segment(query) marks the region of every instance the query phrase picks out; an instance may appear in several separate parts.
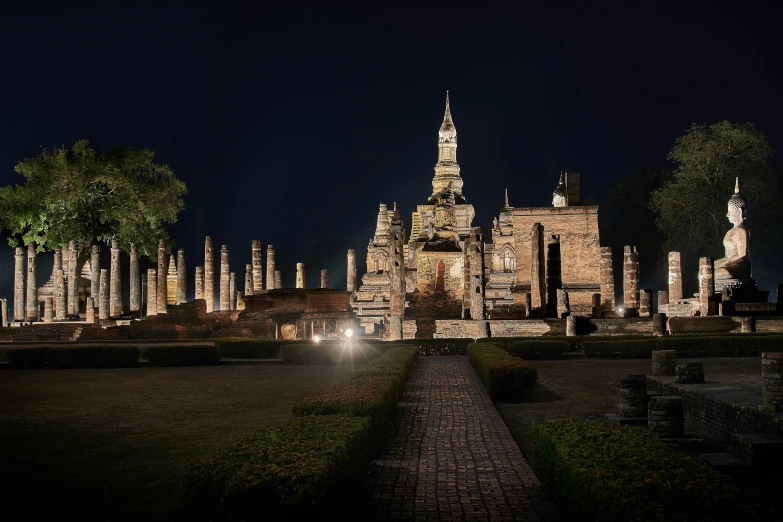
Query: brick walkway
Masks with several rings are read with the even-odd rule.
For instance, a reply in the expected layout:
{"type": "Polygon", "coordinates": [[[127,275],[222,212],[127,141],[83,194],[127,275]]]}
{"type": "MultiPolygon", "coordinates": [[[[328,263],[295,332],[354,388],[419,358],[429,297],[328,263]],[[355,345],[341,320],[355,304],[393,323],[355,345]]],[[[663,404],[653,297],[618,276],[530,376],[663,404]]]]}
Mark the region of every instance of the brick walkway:
{"type": "Polygon", "coordinates": [[[391,434],[365,486],[369,491],[369,504],[360,518],[371,520],[503,521],[519,520],[540,521],[557,519],[552,507],[543,497],[540,484],[466,357],[422,357],[408,384],[391,434]]]}

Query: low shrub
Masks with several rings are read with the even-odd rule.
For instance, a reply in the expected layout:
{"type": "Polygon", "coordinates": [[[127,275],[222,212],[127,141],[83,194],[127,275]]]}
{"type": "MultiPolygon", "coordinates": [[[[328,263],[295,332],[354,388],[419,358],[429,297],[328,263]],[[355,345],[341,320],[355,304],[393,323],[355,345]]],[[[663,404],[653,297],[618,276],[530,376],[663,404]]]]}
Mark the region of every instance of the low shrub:
{"type": "Polygon", "coordinates": [[[342,487],[346,480],[358,474],[373,456],[368,442],[370,438],[370,422],[369,418],[343,415],[295,417],[277,430],[261,430],[249,434],[214,456],[195,465],[187,472],[184,500],[184,509],[187,520],[281,520],[304,516],[316,516],[318,508],[349,492],[342,487]]]}
{"type": "Polygon", "coordinates": [[[280,347],[279,354],[284,364],[362,364],[377,357],[382,352],[373,346],[353,341],[323,341],[319,343],[307,343],[303,342],[285,345],[280,347]]]}
{"type": "Polygon", "coordinates": [[[525,359],[557,359],[562,358],[565,353],[571,351],[571,345],[567,342],[563,341],[537,340],[528,340],[526,341],[517,341],[512,343],[506,344],[503,348],[508,354],[525,359]]]}
{"type": "Polygon", "coordinates": [[[757,356],[766,351],[783,351],[783,336],[777,335],[731,334],[718,335],[681,336],[681,335],[631,340],[591,341],[584,342],[582,346],[585,354],[591,357],[610,357],[651,358],[652,350],[676,350],[678,357],[706,357],[757,356]]]}
{"type": "Polygon", "coordinates": [[[646,521],[650,520],[695,521],[759,520],[762,516],[750,490],[733,484],[730,478],[717,472],[704,463],[679,451],[675,446],[664,443],[645,428],[624,426],[614,423],[566,419],[533,424],[534,456],[537,471],[558,502],[560,509],[573,520],[619,521],[646,521]]]}
{"type": "Polygon", "coordinates": [[[220,359],[220,355],[218,350],[215,346],[203,345],[192,345],[184,344],[163,344],[146,346],[142,348],[142,358],[148,359],[150,365],[157,366],[194,366],[217,365],[220,359]]]}
{"type": "Polygon", "coordinates": [[[474,339],[464,338],[459,338],[449,339],[442,338],[438,339],[415,339],[404,341],[417,347],[419,355],[424,356],[443,356],[466,355],[468,346],[475,343],[474,339]]]}
{"type": "Polygon", "coordinates": [[[62,345],[31,348],[19,348],[7,350],[9,366],[16,369],[55,368],[103,368],[134,367],[138,365],[139,357],[139,348],[135,346],[120,345],[106,346],[79,345],[75,346],[62,345]]]}
{"type": "Polygon", "coordinates": [[[286,344],[290,344],[290,341],[276,340],[254,339],[235,337],[214,339],[214,345],[218,348],[221,358],[239,358],[258,359],[279,358],[280,348],[286,344]]]}
{"type": "Polygon", "coordinates": [[[535,385],[538,375],[537,368],[533,365],[512,356],[497,346],[491,343],[475,343],[468,348],[469,361],[481,379],[488,391],[491,399],[495,401],[511,402],[520,400],[530,388],[535,385]]]}

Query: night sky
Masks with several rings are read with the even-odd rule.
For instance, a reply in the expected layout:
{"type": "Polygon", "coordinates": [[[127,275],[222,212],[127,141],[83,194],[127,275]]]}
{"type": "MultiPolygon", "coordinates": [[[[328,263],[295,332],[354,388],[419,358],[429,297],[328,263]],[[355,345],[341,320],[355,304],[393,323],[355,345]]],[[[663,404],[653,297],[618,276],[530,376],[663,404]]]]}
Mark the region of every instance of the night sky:
{"type": "MultiPolygon", "coordinates": [[[[408,228],[411,212],[429,196],[446,90],[450,91],[465,197],[476,207],[476,221],[488,231],[508,189],[512,206],[549,206],[561,170],[580,170],[583,199],[590,195],[600,202],[613,182],[639,167],[664,164],[673,143],[692,123],[754,122],[775,150],[783,150],[783,103],[778,79],[783,48],[780,11],[739,1],[730,6],[672,4],[598,8],[593,3],[533,5],[521,2],[512,10],[497,8],[463,9],[444,3],[437,9],[409,11],[377,8],[375,3],[353,10],[305,8],[282,11],[258,1],[251,6],[190,2],[176,9],[134,4],[127,10],[105,6],[63,7],[59,2],[23,16],[5,12],[0,23],[0,44],[3,56],[0,184],[16,183],[15,163],[54,145],[70,146],[84,136],[99,150],[121,145],[150,149],[187,184],[186,208],[169,233],[188,254],[190,294],[194,267],[202,262],[205,235],[231,248],[231,264],[241,288],[253,238],[276,247],[285,286],[294,286],[294,262],[305,262],[309,286],[318,286],[320,268],[329,268],[331,286],[345,288],[345,249],[356,248],[360,274],[380,203],[396,203],[408,228]]],[[[0,296],[12,297],[12,248],[0,245],[0,296]]],[[[39,272],[39,283],[50,275],[50,254],[39,272]]]]}

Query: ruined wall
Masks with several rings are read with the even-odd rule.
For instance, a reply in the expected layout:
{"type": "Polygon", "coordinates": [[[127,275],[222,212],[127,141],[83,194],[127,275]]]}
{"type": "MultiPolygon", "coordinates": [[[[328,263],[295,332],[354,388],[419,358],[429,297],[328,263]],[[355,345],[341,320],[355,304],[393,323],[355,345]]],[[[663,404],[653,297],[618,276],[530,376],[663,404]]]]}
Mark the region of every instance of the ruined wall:
{"type": "Polygon", "coordinates": [[[443,290],[451,299],[462,300],[464,292],[464,260],[462,252],[431,252],[423,251],[418,254],[417,271],[417,288],[420,293],[425,294],[436,293],[436,288],[438,277],[439,263],[443,261],[444,267],[443,274],[443,290]]]}

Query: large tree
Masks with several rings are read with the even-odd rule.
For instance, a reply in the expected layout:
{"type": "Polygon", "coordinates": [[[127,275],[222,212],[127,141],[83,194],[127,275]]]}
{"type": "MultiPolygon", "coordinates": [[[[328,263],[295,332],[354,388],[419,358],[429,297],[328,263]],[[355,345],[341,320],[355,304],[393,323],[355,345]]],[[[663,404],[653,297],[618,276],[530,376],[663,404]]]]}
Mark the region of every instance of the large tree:
{"type": "Polygon", "coordinates": [[[725,256],[722,241],[727,230],[732,227],[727,218],[727,203],[734,190],[735,178],[739,178],[741,193],[748,203],[747,221],[751,236],[750,245],[754,274],[768,276],[773,266],[770,262],[777,249],[781,234],[779,229],[781,206],[778,173],[770,162],[772,150],[763,134],[756,129],[752,123],[734,124],[724,121],[713,125],[692,124],[684,136],[678,137],[667,158],[675,164],[672,178],[652,193],[650,207],[656,216],[656,223],[664,237],[663,252],[677,250],[682,252],[684,269],[692,270],[698,257],[707,256],[718,258],[725,256]]]}
{"type": "Polygon", "coordinates": [[[169,238],[164,225],[176,222],[178,213],[184,208],[183,197],[186,193],[186,185],[175,176],[169,166],[153,163],[154,153],[148,150],[134,150],[128,147],[120,147],[108,152],[96,152],[86,140],[80,140],[69,150],[62,148],[45,149],[36,157],[25,160],[16,165],[15,171],[25,179],[23,184],[0,188],[0,226],[7,235],[11,246],[20,246],[35,242],[39,252],[66,246],[70,240],[76,241],[80,251],[80,266],[90,247],[97,242],[109,243],[115,239],[127,253],[131,243],[137,244],[140,254],[156,260],[158,240],[169,238]]]}

